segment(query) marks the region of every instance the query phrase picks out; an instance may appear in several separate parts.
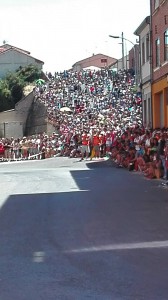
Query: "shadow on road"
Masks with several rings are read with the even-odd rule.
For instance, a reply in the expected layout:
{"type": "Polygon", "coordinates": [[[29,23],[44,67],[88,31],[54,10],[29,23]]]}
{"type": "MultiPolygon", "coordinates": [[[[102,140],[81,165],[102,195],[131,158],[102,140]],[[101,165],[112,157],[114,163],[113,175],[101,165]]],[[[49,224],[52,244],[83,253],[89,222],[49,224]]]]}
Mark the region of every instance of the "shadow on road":
{"type": "MultiPolygon", "coordinates": [[[[134,176],[126,171],[110,167],[109,162],[93,162],[87,165],[89,169],[79,170],[71,170],[71,175],[77,185],[78,189],[70,186],[68,192],[42,193],[10,195],[0,210],[0,289],[3,300],[15,299],[20,300],[34,299],[38,300],[49,299],[112,299],[111,296],[114,292],[114,299],[136,299],[131,297],[128,290],[128,297],[125,296],[125,283],[129,280],[131,287],[135,280],[139,280],[136,290],[141,292],[141,285],[150,277],[141,270],[141,264],[147,265],[150,260],[150,252],[143,258],[143,262],[137,259],[136,252],[131,252],[123,249],[125,244],[159,241],[168,240],[168,221],[167,214],[168,208],[167,193],[158,189],[153,193],[153,183],[149,182],[138,176],[134,176]],[[116,250],[113,245],[124,245],[116,250]],[[111,247],[108,251],[104,246],[111,247]],[[144,275],[139,279],[139,273],[144,275]],[[113,285],[110,284],[113,276],[113,285]],[[77,253],[72,251],[77,249],[77,253]]],[[[164,279],[154,293],[166,287],[167,269],[162,274],[164,279]]],[[[157,271],[155,278],[148,283],[153,287],[153,281],[157,285],[157,271]]],[[[165,261],[159,260],[159,265],[164,266],[165,261]]]]}

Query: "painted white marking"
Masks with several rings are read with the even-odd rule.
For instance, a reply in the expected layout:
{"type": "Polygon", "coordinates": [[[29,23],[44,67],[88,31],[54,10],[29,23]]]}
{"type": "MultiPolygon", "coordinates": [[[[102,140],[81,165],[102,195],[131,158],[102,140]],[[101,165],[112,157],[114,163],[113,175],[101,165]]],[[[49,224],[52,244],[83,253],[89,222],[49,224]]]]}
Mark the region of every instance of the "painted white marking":
{"type": "Polygon", "coordinates": [[[33,261],[37,263],[41,263],[44,262],[45,253],[43,252],[34,252],[33,257],[33,261]]]}
{"type": "Polygon", "coordinates": [[[64,252],[70,253],[74,253],[91,252],[109,251],[121,250],[125,250],[142,249],[159,248],[163,248],[168,247],[168,240],[166,241],[158,241],[146,242],[134,243],[118,244],[102,246],[92,247],[78,249],[74,249],[64,252]]]}

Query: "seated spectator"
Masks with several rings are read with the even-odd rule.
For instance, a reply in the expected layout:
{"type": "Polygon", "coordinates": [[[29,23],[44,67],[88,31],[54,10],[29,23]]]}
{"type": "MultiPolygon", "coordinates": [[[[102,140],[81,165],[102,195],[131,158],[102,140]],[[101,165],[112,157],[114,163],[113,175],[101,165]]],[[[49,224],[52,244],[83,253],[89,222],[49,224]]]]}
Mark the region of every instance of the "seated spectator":
{"type": "Polygon", "coordinates": [[[151,152],[150,157],[150,161],[147,163],[146,164],[147,167],[144,173],[145,176],[150,179],[157,178],[161,178],[162,170],[162,162],[157,153],[158,152],[151,152]]]}

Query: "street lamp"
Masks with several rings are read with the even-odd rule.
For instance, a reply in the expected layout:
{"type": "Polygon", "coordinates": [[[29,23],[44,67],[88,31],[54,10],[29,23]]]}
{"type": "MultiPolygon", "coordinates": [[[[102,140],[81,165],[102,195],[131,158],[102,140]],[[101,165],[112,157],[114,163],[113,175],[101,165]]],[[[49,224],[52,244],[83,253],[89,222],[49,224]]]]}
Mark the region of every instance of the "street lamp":
{"type": "Polygon", "coordinates": [[[122,37],[118,36],[109,35],[109,37],[117,39],[120,38],[122,39],[121,45],[122,43],[122,69],[124,69],[124,42],[123,31],[121,36],[122,37]]]}
{"type": "Polygon", "coordinates": [[[123,31],[121,35],[122,36],[119,36],[109,35],[109,37],[117,39],[121,38],[122,42],[121,41],[122,47],[122,67],[124,70],[124,40],[130,42],[133,46],[134,56],[134,60],[135,76],[135,81],[137,85],[137,67],[136,62],[137,64],[136,59],[135,44],[131,41],[123,36],[123,31]]]}

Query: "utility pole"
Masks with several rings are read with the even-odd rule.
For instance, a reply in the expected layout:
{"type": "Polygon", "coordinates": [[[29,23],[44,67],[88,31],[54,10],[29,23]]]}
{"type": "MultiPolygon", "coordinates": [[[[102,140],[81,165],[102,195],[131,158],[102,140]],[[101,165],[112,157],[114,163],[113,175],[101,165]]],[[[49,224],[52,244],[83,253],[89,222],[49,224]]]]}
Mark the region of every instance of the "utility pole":
{"type": "Polygon", "coordinates": [[[122,43],[122,69],[125,69],[124,62],[124,40],[123,31],[121,35],[122,43]]]}

